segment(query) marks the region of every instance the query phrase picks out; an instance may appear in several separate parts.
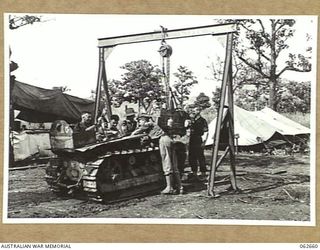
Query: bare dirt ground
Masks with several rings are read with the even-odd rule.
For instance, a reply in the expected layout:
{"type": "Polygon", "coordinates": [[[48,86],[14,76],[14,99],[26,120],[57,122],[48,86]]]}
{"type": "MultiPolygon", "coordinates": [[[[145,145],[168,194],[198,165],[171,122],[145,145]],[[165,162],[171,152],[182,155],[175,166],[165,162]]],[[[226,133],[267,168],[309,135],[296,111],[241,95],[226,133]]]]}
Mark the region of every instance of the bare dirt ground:
{"type": "MultiPolygon", "coordinates": [[[[184,183],[187,193],[183,195],[166,195],[156,194],[141,198],[137,198],[112,204],[104,204],[64,197],[58,197],[50,191],[45,181],[45,168],[9,171],[8,218],[162,218],[215,219],[264,220],[293,221],[310,221],[310,163],[308,154],[297,154],[293,156],[265,156],[261,154],[250,154],[240,153],[237,157],[236,163],[237,173],[237,183],[242,192],[238,193],[225,191],[229,186],[229,167],[226,162],[219,169],[217,175],[218,184],[215,189],[221,196],[215,199],[207,197],[206,183],[184,183]]],[[[211,157],[208,153],[208,162],[211,157]]]]}

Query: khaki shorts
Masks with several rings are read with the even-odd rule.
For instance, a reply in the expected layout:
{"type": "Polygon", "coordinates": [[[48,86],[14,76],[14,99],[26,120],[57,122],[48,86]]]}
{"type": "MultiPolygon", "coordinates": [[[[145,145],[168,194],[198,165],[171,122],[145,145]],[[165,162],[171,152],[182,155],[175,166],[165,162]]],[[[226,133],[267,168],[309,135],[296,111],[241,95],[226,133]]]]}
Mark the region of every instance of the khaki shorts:
{"type": "Polygon", "coordinates": [[[167,135],[165,135],[161,137],[159,143],[160,152],[162,160],[162,168],[165,176],[173,173],[179,173],[179,171],[177,165],[177,159],[173,145],[173,140],[167,135]]]}

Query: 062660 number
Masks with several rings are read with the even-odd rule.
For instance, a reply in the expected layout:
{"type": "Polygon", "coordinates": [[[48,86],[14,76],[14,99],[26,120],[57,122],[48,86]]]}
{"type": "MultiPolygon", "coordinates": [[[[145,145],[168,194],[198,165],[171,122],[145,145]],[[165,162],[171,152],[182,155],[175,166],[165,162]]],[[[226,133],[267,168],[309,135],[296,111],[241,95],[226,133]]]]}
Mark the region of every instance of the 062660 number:
{"type": "Polygon", "coordinates": [[[317,249],[318,248],[318,244],[312,243],[308,243],[310,244],[300,244],[300,248],[305,249],[317,249]]]}

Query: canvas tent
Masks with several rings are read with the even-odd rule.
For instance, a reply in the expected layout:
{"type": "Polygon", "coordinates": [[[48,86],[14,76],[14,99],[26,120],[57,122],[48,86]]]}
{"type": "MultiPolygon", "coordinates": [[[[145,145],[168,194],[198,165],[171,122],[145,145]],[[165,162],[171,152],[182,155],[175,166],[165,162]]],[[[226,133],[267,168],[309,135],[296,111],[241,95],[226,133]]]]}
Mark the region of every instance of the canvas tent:
{"type": "Polygon", "coordinates": [[[37,157],[50,157],[54,155],[51,150],[50,140],[49,133],[45,132],[24,131],[20,132],[12,131],[10,136],[13,149],[13,153],[14,161],[21,161],[31,157],[37,155],[37,157]]]}
{"type": "Polygon", "coordinates": [[[81,112],[86,111],[92,112],[94,108],[94,101],[80,98],[66,94],[59,90],[51,90],[38,87],[17,81],[14,81],[14,83],[11,87],[11,96],[13,104],[13,108],[21,111],[16,118],[30,122],[52,122],[56,120],[65,120],[70,123],[74,123],[80,121],[81,112]]]}
{"type": "Polygon", "coordinates": [[[294,136],[310,134],[310,129],[296,122],[295,122],[288,118],[269,108],[265,107],[265,108],[259,111],[251,112],[259,118],[267,122],[273,126],[276,127],[278,132],[286,136],[294,136]]]}
{"type": "MultiPolygon", "coordinates": [[[[277,141],[279,143],[285,143],[287,139],[285,136],[292,136],[309,134],[311,130],[285,117],[274,111],[267,108],[260,111],[254,112],[247,111],[234,105],[234,124],[235,134],[239,135],[238,141],[237,143],[239,147],[243,147],[252,148],[261,146],[262,142],[273,142],[277,141]]],[[[215,132],[216,120],[215,118],[209,125],[209,135],[205,146],[213,145],[213,137],[215,132]]]]}

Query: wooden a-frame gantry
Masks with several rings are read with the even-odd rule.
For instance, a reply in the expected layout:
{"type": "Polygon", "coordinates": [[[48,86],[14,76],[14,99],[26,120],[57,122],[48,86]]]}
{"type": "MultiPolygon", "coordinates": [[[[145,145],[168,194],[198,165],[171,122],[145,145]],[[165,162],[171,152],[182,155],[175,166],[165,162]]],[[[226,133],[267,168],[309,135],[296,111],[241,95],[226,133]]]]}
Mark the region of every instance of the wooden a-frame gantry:
{"type": "MultiPolygon", "coordinates": [[[[234,127],[233,102],[232,75],[232,48],[233,34],[236,30],[235,24],[230,23],[228,24],[219,24],[186,28],[179,29],[165,30],[165,39],[168,40],[210,35],[215,36],[222,35],[226,35],[227,39],[226,48],[226,56],[224,66],[224,72],[221,87],[221,95],[220,104],[218,112],[213,147],[212,159],[208,187],[208,195],[215,198],[214,188],[216,171],[222,160],[229,152],[231,171],[231,186],[233,190],[237,190],[236,180],[235,165],[234,127]],[[218,158],[219,145],[221,142],[221,133],[227,134],[227,141],[223,141],[226,146],[222,156],[218,158]]],[[[128,44],[156,41],[163,41],[163,30],[153,32],[134,34],[112,37],[102,38],[98,39],[99,57],[99,67],[95,101],[94,120],[96,121],[98,117],[100,98],[101,100],[101,86],[103,85],[106,95],[106,101],[105,105],[108,117],[110,118],[111,114],[111,107],[108,89],[107,78],[105,66],[105,62],[108,57],[116,46],[128,44]]]]}

